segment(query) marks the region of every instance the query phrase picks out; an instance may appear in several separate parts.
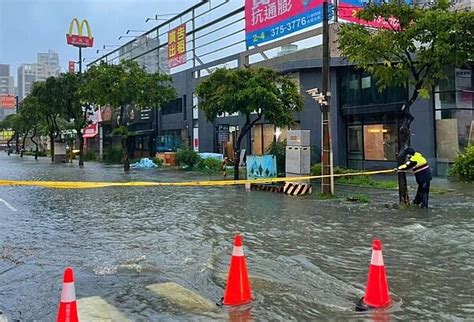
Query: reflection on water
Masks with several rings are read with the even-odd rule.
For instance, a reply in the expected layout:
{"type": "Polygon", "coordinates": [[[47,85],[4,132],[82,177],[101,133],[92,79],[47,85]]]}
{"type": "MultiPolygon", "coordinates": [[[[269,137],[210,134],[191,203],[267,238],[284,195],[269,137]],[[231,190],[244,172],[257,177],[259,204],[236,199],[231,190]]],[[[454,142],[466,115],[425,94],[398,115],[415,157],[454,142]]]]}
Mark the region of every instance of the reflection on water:
{"type": "MultiPolygon", "coordinates": [[[[115,188],[71,191],[26,187],[0,187],[0,197],[19,210],[14,213],[0,203],[0,308],[12,318],[50,320],[55,314],[60,293],[62,270],[70,264],[76,270],[76,292],[79,298],[99,296],[131,319],[190,320],[228,319],[234,321],[340,318],[360,318],[377,321],[393,319],[452,319],[470,316],[474,312],[472,286],[474,237],[472,185],[465,185],[460,193],[433,195],[430,211],[386,209],[383,205],[397,201],[397,191],[365,190],[372,200],[371,204],[354,204],[342,198],[335,200],[318,200],[313,196],[291,197],[259,191],[248,192],[238,187],[193,187],[115,188]],[[146,286],[159,283],[174,282],[214,302],[221,298],[231,253],[233,235],[242,232],[255,299],[250,307],[224,311],[214,316],[186,310],[148,290],[146,286]],[[387,312],[354,313],[354,304],[363,294],[368,269],[373,237],[382,239],[389,283],[395,304],[387,312]]],[[[197,173],[178,173],[165,170],[135,171],[125,175],[119,166],[106,166],[89,162],[84,169],[69,165],[51,165],[45,160],[38,161],[0,154],[0,177],[5,179],[119,181],[131,180],[182,181],[203,178],[197,173]]],[[[351,188],[339,187],[339,191],[351,188]]]]}

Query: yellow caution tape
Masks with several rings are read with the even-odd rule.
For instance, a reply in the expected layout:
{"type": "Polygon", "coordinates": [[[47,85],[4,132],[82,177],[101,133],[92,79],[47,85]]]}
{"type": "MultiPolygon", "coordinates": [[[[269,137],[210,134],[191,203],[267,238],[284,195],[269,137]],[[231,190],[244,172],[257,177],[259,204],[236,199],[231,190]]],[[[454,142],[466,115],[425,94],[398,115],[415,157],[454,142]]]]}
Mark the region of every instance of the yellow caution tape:
{"type": "MultiPolygon", "coordinates": [[[[57,189],[85,189],[111,187],[139,187],[162,186],[219,186],[238,185],[262,183],[287,182],[318,179],[332,176],[330,175],[319,175],[317,176],[285,177],[286,178],[271,178],[247,180],[219,180],[201,181],[179,182],[148,182],[144,181],[132,182],[97,182],[63,181],[34,181],[12,180],[0,180],[0,186],[30,186],[43,187],[57,189]]],[[[340,174],[331,175],[334,177],[370,175],[389,173],[394,172],[394,169],[389,169],[387,170],[371,171],[367,172],[340,174]]]]}

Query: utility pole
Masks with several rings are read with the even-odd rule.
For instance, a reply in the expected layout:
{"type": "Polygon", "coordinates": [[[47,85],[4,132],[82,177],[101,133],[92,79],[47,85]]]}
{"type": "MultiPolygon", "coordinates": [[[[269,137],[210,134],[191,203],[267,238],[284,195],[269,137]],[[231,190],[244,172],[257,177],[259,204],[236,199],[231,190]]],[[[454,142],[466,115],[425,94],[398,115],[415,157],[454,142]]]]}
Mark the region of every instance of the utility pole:
{"type": "Polygon", "coordinates": [[[82,72],[82,47],[78,47],[79,49],[79,62],[78,60],[79,66],[79,74],[83,73],[82,72]]]}
{"type": "Polygon", "coordinates": [[[332,163],[332,149],[330,135],[330,98],[331,94],[329,90],[330,88],[330,63],[329,40],[329,15],[328,0],[323,0],[323,37],[322,41],[323,51],[322,74],[322,97],[323,99],[321,103],[322,118],[322,173],[324,176],[322,180],[322,193],[332,195],[334,192],[334,183],[332,175],[333,171],[332,163]]]}

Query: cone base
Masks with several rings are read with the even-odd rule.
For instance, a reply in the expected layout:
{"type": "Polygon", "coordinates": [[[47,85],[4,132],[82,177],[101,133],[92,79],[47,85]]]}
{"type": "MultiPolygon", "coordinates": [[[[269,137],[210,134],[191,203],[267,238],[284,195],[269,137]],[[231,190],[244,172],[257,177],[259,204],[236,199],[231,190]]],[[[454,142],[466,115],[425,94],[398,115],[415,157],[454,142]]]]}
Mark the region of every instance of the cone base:
{"type": "Polygon", "coordinates": [[[357,303],[355,307],[356,311],[366,311],[371,310],[384,308],[390,306],[391,302],[390,302],[387,304],[379,307],[375,307],[367,304],[364,302],[364,297],[362,297],[357,303]]]}
{"type": "Polygon", "coordinates": [[[224,298],[222,297],[220,301],[215,304],[220,307],[226,306],[231,307],[232,307],[245,305],[251,303],[253,300],[253,298],[252,298],[248,300],[242,301],[235,303],[224,303],[224,298]]]}

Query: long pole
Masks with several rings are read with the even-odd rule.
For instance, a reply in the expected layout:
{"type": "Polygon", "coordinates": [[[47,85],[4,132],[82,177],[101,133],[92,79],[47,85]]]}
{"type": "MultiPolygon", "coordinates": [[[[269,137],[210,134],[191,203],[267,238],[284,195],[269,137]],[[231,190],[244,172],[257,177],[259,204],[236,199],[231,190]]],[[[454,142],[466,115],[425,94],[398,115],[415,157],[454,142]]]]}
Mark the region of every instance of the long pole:
{"type": "Polygon", "coordinates": [[[78,61],[79,65],[79,74],[83,73],[82,72],[82,47],[79,47],[79,63],[78,61]]]}
{"type": "Polygon", "coordinates": [[[328,0],[323,0],[323,53],[322,76],[322,93],[324,96],[324,103],[321,107],[322,111],[322,168],[322,172],[324,176],[322,182],[322,193],[333,195],[333,178],[330,176],[332,172],[332,152],[330,136],[330,93],[329,89],[330,79],[330,64],[329,41],[329,21],[328,0]]]}

